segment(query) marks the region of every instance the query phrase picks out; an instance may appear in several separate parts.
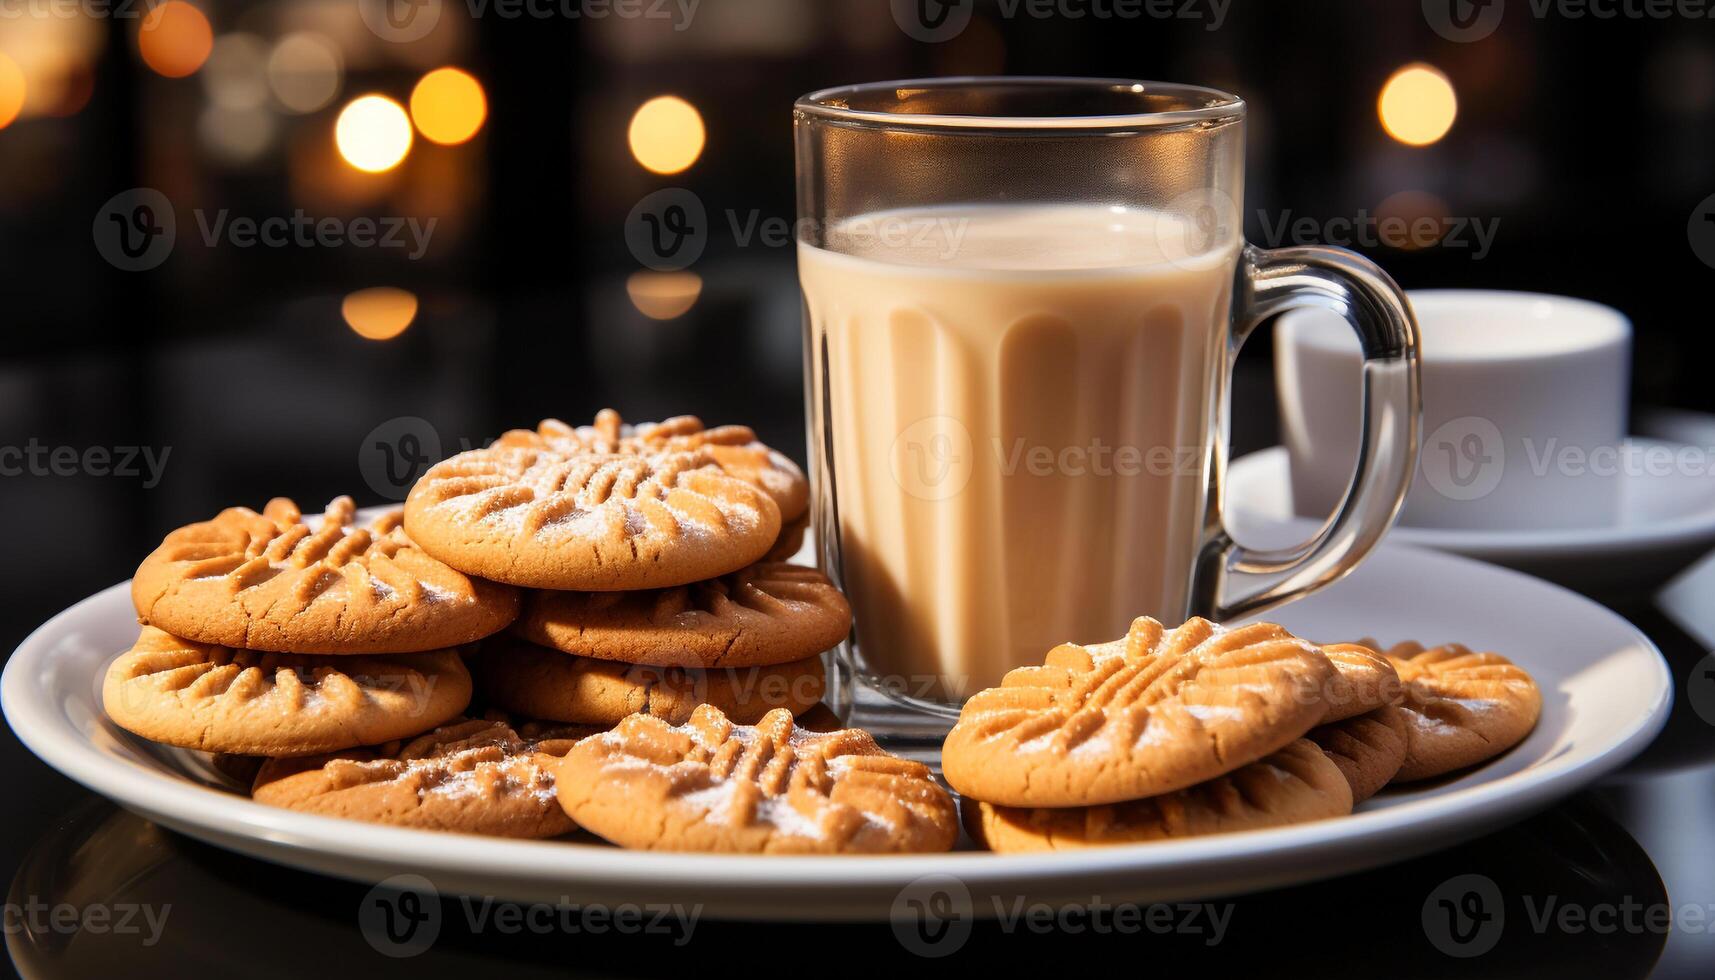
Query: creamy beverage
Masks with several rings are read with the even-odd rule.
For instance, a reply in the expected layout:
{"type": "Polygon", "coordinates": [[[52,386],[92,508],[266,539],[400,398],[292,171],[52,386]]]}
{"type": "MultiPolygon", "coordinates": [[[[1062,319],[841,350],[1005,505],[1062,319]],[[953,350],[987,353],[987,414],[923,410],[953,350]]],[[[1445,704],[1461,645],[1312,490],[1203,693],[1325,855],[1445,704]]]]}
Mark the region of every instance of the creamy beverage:
{"type": "Polygon", "coordinates": [[[1195,230],[1165,213],[1088,205],[954,206],[873,214],[828,228],[827,248],[799,245],[800,274],[809,318],[812,431],[823,433],[821,467],[836,477],[821,529],[837,531],[838,570],[853,606],[861,661],[898,693],[934,700],[956,700],[998,681],[1009,668],[1037,663],[1060,641],[1099,642],[1122,636],[1132,618],[1148,613],[1173,624],[1185,617],[1204,521],[1219,380],[1224,373],[1237,243],[1188,256],[1195,230]]]}

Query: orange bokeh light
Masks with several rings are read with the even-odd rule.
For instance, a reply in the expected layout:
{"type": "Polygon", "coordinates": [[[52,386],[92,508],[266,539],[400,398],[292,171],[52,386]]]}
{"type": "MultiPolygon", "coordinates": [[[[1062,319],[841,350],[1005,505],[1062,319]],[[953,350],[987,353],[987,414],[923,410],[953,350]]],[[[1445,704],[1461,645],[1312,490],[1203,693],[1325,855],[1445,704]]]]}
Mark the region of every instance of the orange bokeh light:
{"type": "Polygon", "coordinates": [[[419,309],[418,298],[409,291],[392,287],[374,287],[356,291],[346,296],[342,303],[342,316],[349,327],[360,336],[373,340],[389,340],[402,334],[413,322],[419,309]]]}
{"type": "Polygon", "coordinates": [[[202,11],[184,0],[171,0],[149,10],[142,20],[138,35],[139,53],[146,64],[157,73],[168,78],[182,78],[195,73],[206,62],[213,48],[213,33],[210,23],[202,11]]]}
{"type": "Polygon", "coordinates": [[[417,83],[410,97],[410,113],[417,129],[424,137],[437,144],[454,145],[466,142],[480,130],[486,119],[487,105],[485,93],[480,83],[471,75],[457,68],[445,67],[429,72],[417,83]]]}
{"type": "Polygon", "coordinates": [[[15,120],[23,108],[26,92],[24,75],[18,64],[4,53],[0,51],[0,129],[3,129],[15,120]]]}

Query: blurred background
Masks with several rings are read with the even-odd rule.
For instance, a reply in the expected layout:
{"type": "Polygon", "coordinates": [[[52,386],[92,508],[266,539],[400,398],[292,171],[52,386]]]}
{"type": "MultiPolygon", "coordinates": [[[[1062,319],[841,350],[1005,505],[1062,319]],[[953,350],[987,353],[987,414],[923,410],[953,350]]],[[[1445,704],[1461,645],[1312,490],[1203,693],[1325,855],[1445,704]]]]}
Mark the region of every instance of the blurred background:
{"type": "MultiPolygon", "coordinates": [[[[1634,404],[1709,409],[1707,328],[1696,299],[1711,280],[1697,238],[1715,188],[1715,29],[1678,17],[1597,19],[1498,7],[1365,0],[1112,2],[992,0],[319,0],[0,0],[0,500],[9,548],[0,636],[4,649],[68,602],[125,577],[168,528],[285,494],[311,509],[342,492],[369,504],[399,498],[426,462],[551,415],[582,423],[610,404],[635,421],[694,411],[710,423],[744,422],[802,461],[800,308],[794,272],[790,102],[802,92],[840,83],[943,74],[1078,74],[1190,81],[1238,92],[1250,102],[1247,232],[1262,246],[1327,240],[1370,254],[1407,287],[1478,286],[1565,292],[1618,306],[1638,327],[1634,404]],[[626,242],[627,217],[647,195],[677,186],[692,191],[709,212],[703,252],[686,270],[647,268],[626,242]]],[[[1267,334],[1247,348],[1235,428],[1240,452],[1274,441],[1267,334]]]]}

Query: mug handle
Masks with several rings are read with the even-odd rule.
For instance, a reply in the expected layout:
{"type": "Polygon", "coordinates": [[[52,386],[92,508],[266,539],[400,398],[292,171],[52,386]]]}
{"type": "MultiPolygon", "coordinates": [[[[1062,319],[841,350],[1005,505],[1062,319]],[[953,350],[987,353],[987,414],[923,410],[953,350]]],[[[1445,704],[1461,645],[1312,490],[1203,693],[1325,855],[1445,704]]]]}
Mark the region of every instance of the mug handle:
{"type": "Polygon", "coordinates": [[[1394,523],[1417,467],[1421,417],[1418,330],[1410,305],[1400,287],[1377,265],[1345,249],[1315,246],[1262,250],[1246,245],[1239,263],[1228,356],[1218,395],[1219,415],[1204,537],[1192,585],[1192,612],[1219,622],[1270,607],[1330,584],[1354,569],[1394,523]],[[1222,518],[1226,475],[1232,369],[1237,352],[1254,328],[1291,308],[1320,307],[1342,315],[1354,329],[1362,349],[1362,427],[1354,476],[1336,512],[1309,541],[1289,549],[1251,549],[1233,541],[1222,518]]]}

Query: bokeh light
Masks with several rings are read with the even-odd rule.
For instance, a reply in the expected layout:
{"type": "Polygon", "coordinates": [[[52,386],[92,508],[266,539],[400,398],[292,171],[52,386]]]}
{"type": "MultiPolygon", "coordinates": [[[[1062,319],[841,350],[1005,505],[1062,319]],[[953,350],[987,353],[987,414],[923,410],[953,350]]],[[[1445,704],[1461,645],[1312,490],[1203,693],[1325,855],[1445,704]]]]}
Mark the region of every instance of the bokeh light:
{"type": "Polygon", "coordinates": [[[276,116],[264,107],[237,108],[216,104],[205,107],[198,121],[199,138],[211,153],[224,162],[242,164],[255,161],[272,147],[278,126],[276,116]]]}
{"type": "Polygon", "coordinates": [[[335,127],[336,144],[343,159],[357,169],[372,173],[384,172],[397,166],[409,153],[413,140],[411,123],[403,107],[393,100],[384,96],[371,94],[356,98],[341,111],[335,127]]]}
{"type": "Polygon", "coordinates": [[[399,336],[413,323],[419,308],[418,298],[409,291],[392,287],[374,287],[356,291],[346,296],[341,304],[342,315],[349,328],[364,338],[374,340],[388,340],[399,336]]]}
{"type": "Polygon", "coordinates": [[[1382,126],[1390,136],[1399,142],[1414,146],[1429,145],[1441,139],[1451,129],[1457,114],[1457,99],[1453,85],[1444,73],[1425,63],[1414,63],[1397,70],[1385,83],[1378,98],[1377,109],[1382,126]]]}
{"type": "Polygon", "coordinates": [[[637,162],[650,171],[660,174],[675,174],[689,168],[699,157],[704,147],[706,136],[703,120],[695,107],[683,99],[673,96],[661,96],[645,102],[635,113],[630,124],[628,137],[631,151],[637,162]]]}
{"type": "Polygon", "coordinates": [[[264,104],[270,94],[266,66],[268,50],[263,40],[251,34],[231,33],[217,38],[200,76],[209,99],[215,104],[228,109],[253,109],[264,104]]]}
{"type": "Polygon", "coordinates": [[[486,118],[487,104],[483,88],[476,78],[457,68],[445,67],[429,72],[416,85],[410,98],[410,113],[418,131],[430,141],[445,145],[461,144],[472,138],[481,128],[486,118]]]}
{"type": "Polygon", "coordinates": [[[689,311],[700,297],[703,285],[702,279],[695,273],[686,271],[670,272],[637,271],[628,278],[626,288],[633,305],[643,315],[656,320],[671,320],[689,311]]]}
{"type": "Polygon", "coordinates": [[[16,119],[23,107],[26,95],[25,77],[20,67],[10,56],[0,51],[0,129],[7,127],[16,119]]]}
{"type": "Polygon", "coordinates": [[[201,68],[212,52],[213,36],[209,21],[202,11],[184,0],[171,0],[163,4],[150,8],[141,21],[138,37],[139,53],[146,64],[161,76],[179,78],[191,75],[201,68]]]}
{"type": "Polygon", "coordinates": [[[1376,206],[1376,219],[1388,227],[1403,226],[1403,235],[1383,242],[1388,246],[1408,251],[1423,249],[1436,245],[1449,231],[1448,219],[1449,211],[1447,203],[1437,195],[1423,190],[1410,189],[1396,192],[1383,200],[1376,206]]]}
{"type": "Polygon", "coordinates": [[[343,81],[343,63],[337,47],[327,37],[311,32],[297,32],[282,38],[270,54],[267,68],[269,84],[277,101],[288,111],[301,114],[314,112],[326,106],[337,96],[343,81]]]}

